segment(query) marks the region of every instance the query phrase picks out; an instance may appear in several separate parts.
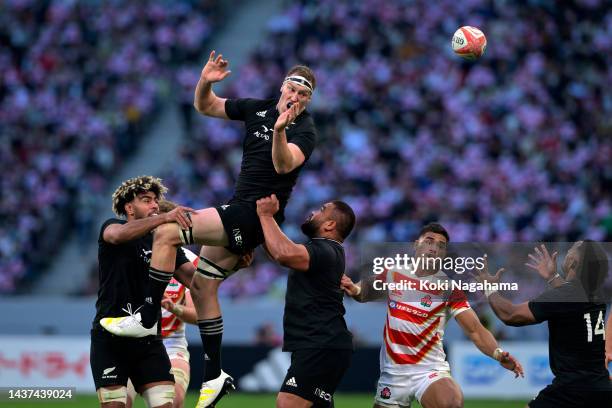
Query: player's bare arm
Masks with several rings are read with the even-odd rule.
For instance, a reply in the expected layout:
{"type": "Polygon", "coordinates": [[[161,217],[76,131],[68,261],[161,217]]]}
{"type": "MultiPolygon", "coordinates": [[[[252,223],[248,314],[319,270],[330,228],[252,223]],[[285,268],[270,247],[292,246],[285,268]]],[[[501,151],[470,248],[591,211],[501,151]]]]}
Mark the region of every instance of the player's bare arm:
{"type": "Polygon", "coordinates": [[[310,257],[306,247],[302,245],[296,244],[287,237],[282,231],[273,217],[279,209],[279,201],[273,193],[270,197],[263,198],[257,201],[257,211],[264,235],[266,248],[268,252],[276,262],[284,266],[300,271],[306,271],[309,269],[310,257]]]}
{"type": "Polygon", "coordinates": [[[305,156],[299,147],[295,144],[287,142],[286,127],[291,124],[304,109],[304,106],[299,102],[295,102],[291,107],[280,114],[274,126],[272,148],[272,158],[275,170],[280,174],[286,174],[303,164],[305,160],[305,156]]]}
{"type": "Polygon", "coordinates": [[[197,313],[195,309],[191,295],[188,290],[185,295],[185,305],[181,305],[175,304],[171,299],[167,298],[162,299],[161,306],[165,309],[177,316],[181,320],[190,324],[197,324],[197,313]]]}
{"type": "Polygon", "coordinates": [[[179,206],[170,212],[140,219],[130,221],[124,224],[111,224],[103,231],[103,238],[105,242],[117,245],[142,237],[162,224],[176,222],[183,228],[189,228],[192,224],[190,219],[185,213],[196,211],[188,207],[179,206]]]}
{"type": "MultiPolygon", "coordinates": [[[[486,293],[490,306],[498,318],[506,324],[512,326],[521,326],[535,324],[536,320],[528,305],[528,301],[516,305],[496,292],[492,293],[486,293]]],[[[476,271],[478,272],[474,275],[477,281],[482,282],[499,283],[505,268],[500,268],[495,275],[490,275],[488,271],[488,262],[485,254],[484,267],[476,271]]]]}
{"type": "Polygon", "coordinates": [[[345,292],[349,296],[361,303],[363,303],[381,299],[385,296],[386,292],[375,290],[373,286],[374,281],[381,278],[373,275],[357,283],[354,283],[351,278],[344,274],[341,280],[341,287],[345,292]]]}
{"type": "Polygon", "coordinates": [[[561,285],[566,282],[559,274],[557,271],[557,257],[558,253],[556,251],[551,254],[550,255],[545,245],[541,244],[540,248],[536,247],[534,249],[535,254],[530,254],[527,256],[531,259],[525,265],[530,268],[535,270],[553,288],[561,285]]]}
{"type": "Polygon", "coordinates": [[[456,315],[456,320],[466,335],[482,353],[500,362],[502,366],[510,371],[514,372],[516,378],[519,376],[524,377],[523,367],[509,352],[501,350],[496,340],[490,331],[485,328],[480,321],[475,313],[472,309],[468,309],[456,315]]]}
{"type": "Polygon", "coordinates": [[[216,58],[214,49],[210,54],[207,63],[202,69],[200,78],[196,87],[194,98],[194,106],[197,111],[204,115],[225,119],[229,119],[225,111],[225,103],[226,99],[218,97],[212,90],[212,84],[221,81],[227,77],[231,72],[228,68],[229,62],[223,58],[221,53],[216,58]]]}

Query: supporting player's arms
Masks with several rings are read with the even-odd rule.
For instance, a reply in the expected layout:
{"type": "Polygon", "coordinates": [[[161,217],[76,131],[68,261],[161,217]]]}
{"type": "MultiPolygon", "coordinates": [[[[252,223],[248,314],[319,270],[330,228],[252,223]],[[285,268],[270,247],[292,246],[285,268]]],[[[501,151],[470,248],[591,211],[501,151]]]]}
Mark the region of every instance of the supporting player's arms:
{"type": "Polygon", "coordinates": [[[483,326],[477,316],[472,309],[468,309],[456,315],[456,319],[464,332],[482,353],[499,361],[502,366],[507,369],[514,372],[516,376],[524,376],[521,364],[512,357],[509,353],[501,351],[492,333],[483,326]]]}
{"type": "Polygon", "coordinates": [[[225,111],[225,98],[221,98],[214,94],[212,90],[212,84],[220,81],[229,75],[231,71],[227,70],[228,64],[228,60],[223,60],[221,54],[215,58],[215,51],[213,50],[210,55],[208,60],[201,73],[201,76],[196,87],[194,98],[194,107],[200,113],[209,116],[226,119],[229,119],[225,111]]]}
{"type": "Polygon", "coordinates": [[[354,283],[348,275],[343,275],[341,282],[341,287],[345,292],[348,295],[357,301],[361,303],[382,299],[386,296],[386,291],[376,290],[373,285],[374,281],[381,278],[380,277],[373,275],[363,279],[359,283],[354,283]]]}
{"type": "Polygon", "coordinates": [[[288,143],[285,128],[296,119],[303,109],[300,103],[295,103],[287,110],[280,115],[274,127],[272,145],[272,158],[275,171],[279,174],[285,174],[292,171],[304,163],[305,156],[301,149],[294,143],[288,143]]]}
{"type": "Polygon", "coordinates": [[[269,254],[275,261],[284,266],[300,271],[306,271],[309,269],[310,257],[305,245],[296,244],[287,237],[282,231],[272,216],[279,210],[279,203],[274,193],[272,196],[261,199],[257,201],[257,211],[264,235],[266,249],[269,254]]]}
{"type": "Polygon", "coordinates": [[[174,222],[178,223],[181,227],[186,229],[192,226],[191,220],[186,215],[187,212],[197,212],[189,207],[178,206],[170,212],[127,222],[123,224],[110,224],[104,229],[103,236],[104,241],[116,245],[124,243],[142,237],[160,225],[166,223],[174,222]]]}

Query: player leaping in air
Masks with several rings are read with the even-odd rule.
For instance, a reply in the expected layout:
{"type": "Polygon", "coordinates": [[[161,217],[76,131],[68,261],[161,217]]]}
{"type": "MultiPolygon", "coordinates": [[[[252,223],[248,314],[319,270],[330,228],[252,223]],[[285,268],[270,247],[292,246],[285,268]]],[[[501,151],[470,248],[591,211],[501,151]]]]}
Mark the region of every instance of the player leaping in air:
{"type": "Polygon", "coordinates": [[[202,115],[245,122],[246,134],[243,144],[243,158],[233,197],[225,205],[203,209],[191,214],[191,223],[188,229],[175,224],[161,225],[155,232],[150,272],[150,302],[145,302],[141,310],[142,320],[129,316],[117,319],[102,319],[101,324],[109,331],[119,336],[138,337],[156,330],[155,319],[166,284],[172,273],[177,249],[180,245],[203,244],[198,267],[191,286],[191,292],[198,315],[198,324],[207,360],[198,408],[213,405],[233,386],[231,377],[222,371],[220,352],[223,323],[217,294],[220,283],[232,274],[240,256],[252,250],[264,241],[261,226],[256,211],[256,200],[275,194],[280,202],[280,210],[274,217],[280,225],[284,219],[284,210],[300,171],[315,147],[316,131],[312,117],[306,110],[316,85],[314,74],[307,66],[295,66],[289,70],[280,87],[280,97],[273,99],[227,99],[218,97],[212,90],[212,84],[223,80],[230,74],[227,61],[213,51],[202,71],[195,93],[194,106],[202,115]]]}
{"type": "MultiPolygon", "coordinates": [[[[516,376],[523,375],[523,368],[515,358],[500,348],[492,334],[483,326],[462,292],[454,290],[450,294],[436,291],[404,290],[377,291],[373,281],[394,282],[426,280],[434,283],[448,280],[446,273],[434,269],[420,268],[415,270],[389,270],[378,276],[372,276],[356,284],[347,276],[343,277],[342,286],[347,294],[361,302],[382,298],[388,298],[388,308],[383,343],[380,354],[380,373],[374,408],[392,408],[409,407],[415,397],[424,408],[446,408],[463,406],[463,397],[460,387],[452,378],[442,343],[445,326],[449,319],[454,317],[464,332],[482,353],[499,361],[504,368],[514,372],[516,376]]],[[[415,258],[445,258],[449,237],[447,232],[440,224],[432,223],[422,228],[415,243],[415,258]]]]}

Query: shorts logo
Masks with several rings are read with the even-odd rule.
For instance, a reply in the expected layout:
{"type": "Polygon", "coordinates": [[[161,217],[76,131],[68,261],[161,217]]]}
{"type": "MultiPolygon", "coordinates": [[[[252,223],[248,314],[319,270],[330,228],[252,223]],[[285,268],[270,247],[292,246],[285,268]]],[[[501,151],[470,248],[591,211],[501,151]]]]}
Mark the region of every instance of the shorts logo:
{"type": "Polygon", "coordinates": [[[103,370],[103,374],[101,378],[104,379],[116,379],[117,377],[117,375],[108,375],[116,369],[116,367],[111,367],[103,370]]]}
{"type": "Polygon", "coordinates": [[[430,295],[427,295],[420,299],[420,304],[425,307],[431,307],[432,303],[432,299],[430,295]]]}
{"type": "Polygon", "coordinates": [[[331,401],[332,398],[330,394],[318,388],[316,388],[314,394],[319,397],[325,400],[326,401],[331,401]]]}
{"type": "Polygon", "coordinates": [[[235,228],[231,231],[233,231],[234,240],[236,245],[238,246],[242,246],[243,242],[243,241],[240,229],[239,228],[235,228]]]}
{"type": "Polygon", "coordinates": [[[434,378],[438,376],[438,373],[433,373],[429,375],[428,378],[430,379],[434,378]]]}
{"type": "Polygon", "coordinates": [[[388,387],[384,387],[381,391],[380,393],[380,397],[383,399],[389,399],[391,396],[391,391],[388,387]]]}
{"type": "Polygon", "coordinates": [[[390,302],[389,303],[389,307],[393,309],[396,307],[396,303],[392,301],[390,302]]]}
{"type": "Polygon", "coordinates": [[[285,385],[295,387],[297,387],[297,384],[295,380],[295,377],[291,377],[290,379],[286,381],[285,385]]]}
{"type": "Polygon", "coordinates": [[[107,368],[103,370],[103,375],[106,375],[110,373],[116,369],[116,367],[109,367],[111,368],[107,368]]]}

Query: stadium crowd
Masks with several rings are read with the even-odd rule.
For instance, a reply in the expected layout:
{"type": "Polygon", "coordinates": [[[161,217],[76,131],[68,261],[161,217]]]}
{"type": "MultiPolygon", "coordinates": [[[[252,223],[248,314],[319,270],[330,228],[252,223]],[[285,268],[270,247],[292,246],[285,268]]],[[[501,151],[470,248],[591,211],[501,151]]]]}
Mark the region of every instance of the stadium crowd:
{"type": "Polygon", "coordinates": [[[3,220],[0,230],[0,292],[12,292],[19,278],[26,274],[33,275],[43,269],[68,231],[75,229],[85,236],[90,230],[97,200],[107,187],[107,179],[135,148],[161,104],[169,97],[172,84],[185,63],[198,58],[219,14],[219,7],[212,1],[117,0],[101,2],[10,0],[4,2],[0,14],[0,112],[0,169],[2,173],[0,184],[0,214],[3,220]]]}
{"type": "MultiPolygon", "coordinates": [[[[612,241],[612,118],[612,93],[603,85],[612,79],[612,11],[600,0],[577,1],[558,9],[548,2],[464,1],[442,0],[433,7],[429,2],[324,0],[299,2],[269,21],[269,37],[236,74],[230,96],[278,96],[278,80],[293,63],[303,63],[315,69],[318,85],[311,106],[319,131],[319,144],[301,176],[287,210],[289,236],[299,238],[300,216],[322,201],[340,197],[350,203],[358,216],[358,226],[349,244],[354,266],[361,242],[410,241],[424,222],[437,220],[447,227],[454,242],[572,241],[585,237],[597,240],[612,241]],[[451,53],[450,37],[460,25],[477,25],[487,34],[489,46],[483,58],[476,63],[464,63],[451,53]]],[[[233,178],[239,168],[242,129],[209,119],[195,122],[195,142],[184,149],[182,162],[164,177],[180,203],[220,203],[231,194],[233,178]]],[[[238,274],[221,287],[226,294],[237,296],[276,291],[274,268],[259,262],[252,273],[238,274]]]]}
{"type": "MultiPolygon", "coordinates": [[[[268,21],[269,35],[247,63],[232,74],[234,81],[222,96],[277,97],[280,79],[288,67],[301,62],[314,68],[318,85],[311,106],[319,132],[319,144],[301,176],[286,211],[288,235],[298,240],[302,214],[326,199],[342,198],[354,208],[359,220],[347,252],[355,266],[361,242],[411,241],[422,224],[435,219],[445,225],[454,241],[572,241],[584,237],[612,241],[612,143],[612,94],[604,84],[612,81],[612,12],[602,0],[580,0],[558,7],[542,1],[515,2],[474,0],[429,2],[321,0],[301,0],[268,21]],[[451,53],[450,37],[460,25],[478,25],[487,35],[489,45],[484,57],[475,63],[463,62],[451,53]]],[[[12,46],[0,50],[0,124],[3,141],[0,151],[2,171],[0,210],[9,223],[0,227],[0,290],[10,290],[16,277],[46,258],[67,228],[88,222],[88,201],[105,189],[106,176],[127,156],[163,97],[168,97],[165,79],[174,74],[181,87],[180,102],[184,110],[189,108],[189,82],[195,87],[201,66],[178,64],[203,52],[202,43],[213,25],[213,8],[187,2],[110,2],[103,5],[13,0],[1,17],[0,36],[12,46]]],[[[175,166],[162,176],[174,201],[197,207],[216,205],[229,199],[240,164],[241,127],[210,119],[193,119],[185,112],[185,125],[191,136],[175,166]]],[[[282,271],[259,258],[249,272],[234,275],[220,290],[231,297],[283,292],[282,271]]]]}

